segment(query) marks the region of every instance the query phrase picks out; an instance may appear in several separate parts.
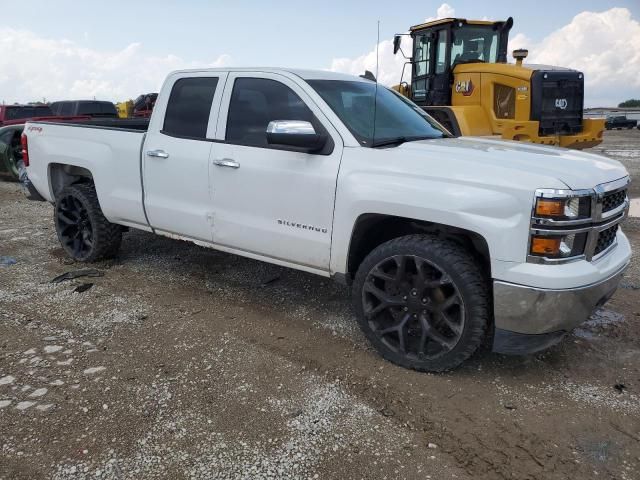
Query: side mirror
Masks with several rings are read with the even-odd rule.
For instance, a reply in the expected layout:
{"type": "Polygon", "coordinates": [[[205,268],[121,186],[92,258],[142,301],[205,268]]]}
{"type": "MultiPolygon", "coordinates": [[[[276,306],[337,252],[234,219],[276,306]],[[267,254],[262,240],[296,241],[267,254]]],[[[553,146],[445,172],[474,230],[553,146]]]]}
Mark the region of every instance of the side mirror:
{"type": "Polygon", "coordinates": [[[393,45],[393,51],[394,55],[399,51],[401,44],[401,37],[400,35],[396,35],[394,36],[393,45]]]}
{"type": "Polygon", "coordinates": [[[310,151],[316,151],[322,149],[326,143],[327,139],[326,135],[316,133],[314,127],[310,122],[297,120],[276,120],[269,122],[266,133],[267,137],[267,142],[272,145],[282,145],[300,148],[310,151]]]}

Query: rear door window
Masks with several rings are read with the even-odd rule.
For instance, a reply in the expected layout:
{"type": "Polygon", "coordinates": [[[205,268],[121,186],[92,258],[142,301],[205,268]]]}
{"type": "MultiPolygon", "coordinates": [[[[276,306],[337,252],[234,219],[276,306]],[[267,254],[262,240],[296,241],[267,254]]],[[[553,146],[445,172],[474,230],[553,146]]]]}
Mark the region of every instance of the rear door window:
{"type": "Polygon", "coordinates": [[[7,107],[6,110],[5,120],[14,120],[30,118],[41,116],[47,116],[51,115],[51,109],[47,106],[19,106],[17,107],[7,107]]]}
{"type": "Polygon", "coordinates": [[[40,117],[47,116],[51,116],[52,114],[50,107],[46,106],[39,106],[35,108],[35,116],[40,117]]]}
{"type": "Polygon", "coordinates": [[[167,106],[162,133],[173,136],[201,139],[205,139],[214,95],[217,87],[218,77],[196,77],[194,78],[183,78],[176,81],[172,88],[167,106]]]}
{"type": "Polygon", "coordinates": [[[71,116],[73,113],[73,103],[71,102],[62,102],[58,107],[58,113],[56,114],[63,116],[71,116]]]}
{"type": "Polygon", "coordinates": [[[101,112],[100,104],[97,102],[80,102],[78,109],[78,115],[91,115],[100,114],[101,112]]]}
{"type": "Polygon", "coordinates": [[[114,104],[110,102],[100,102],[100,110],[102,114],[106,116],[109,115],[117,116],[117,111],[114,104]]]}

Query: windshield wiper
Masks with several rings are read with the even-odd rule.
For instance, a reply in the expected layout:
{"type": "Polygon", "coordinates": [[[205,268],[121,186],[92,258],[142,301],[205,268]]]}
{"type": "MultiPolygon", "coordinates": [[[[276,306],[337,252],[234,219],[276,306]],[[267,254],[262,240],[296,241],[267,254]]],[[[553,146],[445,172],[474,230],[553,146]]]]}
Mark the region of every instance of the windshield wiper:
{"type": "Polygon", "coordinates": [[[394,145],[398,146],[406,142],[422,140],[434,138],[430,136],[399,136],[391,138],[383,139],[375,142],[372,144],[372,148],[384,146],[394,145]]]}

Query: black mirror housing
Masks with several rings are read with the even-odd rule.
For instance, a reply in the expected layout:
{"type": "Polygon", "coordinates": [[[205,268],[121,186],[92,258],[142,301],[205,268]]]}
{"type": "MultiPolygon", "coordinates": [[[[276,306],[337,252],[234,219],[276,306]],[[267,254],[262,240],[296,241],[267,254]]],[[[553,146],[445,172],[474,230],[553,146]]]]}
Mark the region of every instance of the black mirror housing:
{"type": "Polygon", "coordinates": [[[323,134],[308,134],[286,133],[275,133],[267,132],[267,142],[271,145],[279,145],[299,148],[311,152],[321,150],[325,145],[327,141],[327,136],[323,134]]]}
{"type": "Polygon", "coordinates": [[[401,37],[400,35],[396,35],[394,36],[393,45],[393,51],[394,55],[399,51],[401,44],[401,37]]]}

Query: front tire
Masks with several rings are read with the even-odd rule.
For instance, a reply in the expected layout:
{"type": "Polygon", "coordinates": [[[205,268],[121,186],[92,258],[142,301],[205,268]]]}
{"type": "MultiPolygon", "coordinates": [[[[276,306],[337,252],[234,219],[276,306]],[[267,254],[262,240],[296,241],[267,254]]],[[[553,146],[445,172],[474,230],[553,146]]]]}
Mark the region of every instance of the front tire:
{"type": "Polygon", "coordinates": [[[488,282],[480,266],[470,253],[455,242],[430,235],[411,235],[391,240],[379,246],[368,255],[359,267],[353,286],[353,300],[358,322],[365,335],[384,358],[401,366],[421,371],[439,372],[455,368],[475,353],[484,339],[490,319],[490,306],[488,282]]]}
{"type": "Polygon", "coordinates": [[[85,262],[92,262],[115,256],[119,249],[122,237],[122,227],[109,222],[103,215],[94,186],[90,184],[74,184],[63,189],[56,199],[54,218],[57,233],[60,243],[67,254],[76,261],[85,262]]]}

